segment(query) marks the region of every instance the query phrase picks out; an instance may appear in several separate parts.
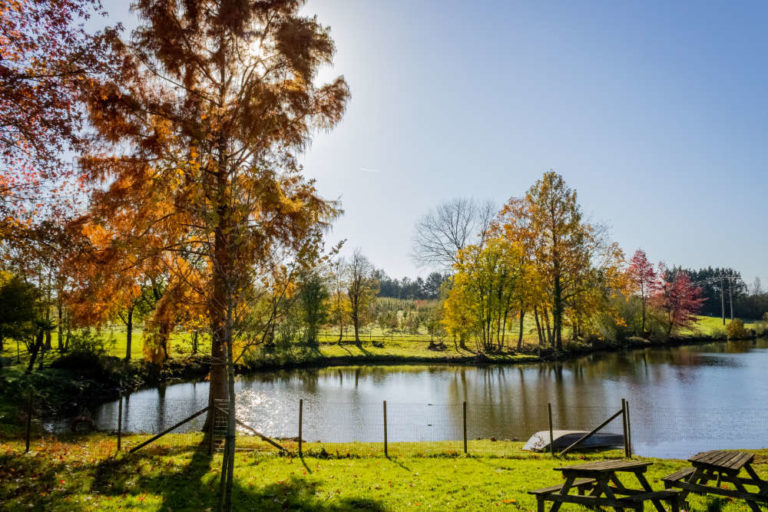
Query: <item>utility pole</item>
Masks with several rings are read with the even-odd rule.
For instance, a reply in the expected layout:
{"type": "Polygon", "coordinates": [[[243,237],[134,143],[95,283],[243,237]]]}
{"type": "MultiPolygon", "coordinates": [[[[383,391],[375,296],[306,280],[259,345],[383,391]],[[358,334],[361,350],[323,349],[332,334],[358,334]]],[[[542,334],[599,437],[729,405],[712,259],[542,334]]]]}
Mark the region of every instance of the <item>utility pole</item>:
{"type": "Polygon", "coordinates": [[[733,276],[729,276],[729,291],[730,313],[730,318],[732,322],[734,318],[733,303],[733,276]]]}
{"type": "Polygon", "coordinates": [[[725,303],[724,299],[725,283],[723,275],[721,275],[721,289],[720,287],[721,295],[721,310],[722,322],[724,326],[725,324],[725,303]]]}

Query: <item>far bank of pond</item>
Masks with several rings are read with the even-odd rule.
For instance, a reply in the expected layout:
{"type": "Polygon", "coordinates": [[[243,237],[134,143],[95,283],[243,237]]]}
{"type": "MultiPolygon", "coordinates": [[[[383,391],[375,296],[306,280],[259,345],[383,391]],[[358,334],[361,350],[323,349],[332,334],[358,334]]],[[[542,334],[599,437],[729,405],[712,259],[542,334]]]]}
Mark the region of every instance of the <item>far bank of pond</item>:
{"type": "MultiPolygon", "coordinates": [[[[552,403],[556,428],[590,429],[615,412],[624,398],[630,400],[634,451],[644,456],[685,457],[701,450],[720,448],[759,448],[768,446],[768,432],[764,427],[768,418],[768,387],[764,377],[768,362],[768,340],[761,340],[651,348],[591,354],[566,360],[513,366],[505,365],[458,366],[454,365],[368,366],[285,370],[250,374],[238,377],[238,416],[258,430],[274,437],[297,436],[299,399],[304,399],[304,438],[314,442],[382,441],[382,400],[388,401],[388,435],[390,441],[433,441],[462,438],[462,402],[468,402],[468,437],[524,440],[533,432],[547,428],[547,404],[552,403]]],[[[125,398],[123,423],[127,431],[156,432],[207,405],[208,382],[187,382],[138,391],[125,398]]],[[[117,401],[104,404],[95,411],[96,424],[103,429],[113,429],[116,423],[117,401]]],[[[193,422],[187,429],[201,428],[193,422]]]]}

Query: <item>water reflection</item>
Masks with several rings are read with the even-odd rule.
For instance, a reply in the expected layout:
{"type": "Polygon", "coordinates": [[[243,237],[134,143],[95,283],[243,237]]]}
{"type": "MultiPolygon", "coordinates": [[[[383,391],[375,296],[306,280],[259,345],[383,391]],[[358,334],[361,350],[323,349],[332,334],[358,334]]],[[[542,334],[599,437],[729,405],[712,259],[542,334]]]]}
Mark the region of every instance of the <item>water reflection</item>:
{"type": "MultiPolygon", "coordinates": [[[[768,341],[758,341],[644,350],[588,356],[560,363],[494,367],[380,367],[374,366],[276,372],[242,378],[237,381],[239,418],[265,434],[280,437],[297,436],[298,401],[304,399],[304,435],[309,441],[381,441],[383,435],[382,400],[388,400],[388,432],[390,441],[457,439],[462,435],[462,402],[468,402],[468,429],[470,438],[524,439],[547,426],[547,403],[552,404],[556,428],[590,429],[620,408],[621,398],[628,398],[632,411],[633,439],[636,453],[654,456],[687,456],[696,451],[715,448],[754,448],[768,446],[768,435],[763,428],[768,415],[761,410],[768,397],[763,373],[768,364],[768,341]]],[[[156,433],[207,405],[208,382],[180,384],[140,391],[124,399],[125,430],[156,433]]],[[[118,402],[103,404],[96,413],[97,424],[104,429],[115,428],[118,402]]],[[[187,428],[201,428],[202,417],[187,428]]]]}

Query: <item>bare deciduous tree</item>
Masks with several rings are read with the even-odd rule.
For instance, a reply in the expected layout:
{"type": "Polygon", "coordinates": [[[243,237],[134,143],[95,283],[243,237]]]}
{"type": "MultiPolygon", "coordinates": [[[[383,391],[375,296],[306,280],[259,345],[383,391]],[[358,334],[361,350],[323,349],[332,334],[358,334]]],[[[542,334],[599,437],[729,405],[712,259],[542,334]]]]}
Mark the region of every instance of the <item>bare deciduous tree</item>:
{"type": "Polygon", "coordinates": [[[433,267],[450,268],[455,262],[458,251],[473,243],[483,245],[488,231],[497,210],[491,201],[479,203],[473,199],[461,198],[456,198],[440,204],[421,218],[416,225],[413,243],[413,257],[418,264],[425,267],[433,267]]]}
{"type": "Polygon", "coordinates": [[[359,332],[359,327],[364,320],[370,305],[377,295],[379,287],[379,283],[375,273],[375,269],[368,259],[357,249],[348,264],[347,269],[348,276],[347,281],[347,293],[349,300],[350,314],[353,325],[356,343],[360,345],[359,332]]]}

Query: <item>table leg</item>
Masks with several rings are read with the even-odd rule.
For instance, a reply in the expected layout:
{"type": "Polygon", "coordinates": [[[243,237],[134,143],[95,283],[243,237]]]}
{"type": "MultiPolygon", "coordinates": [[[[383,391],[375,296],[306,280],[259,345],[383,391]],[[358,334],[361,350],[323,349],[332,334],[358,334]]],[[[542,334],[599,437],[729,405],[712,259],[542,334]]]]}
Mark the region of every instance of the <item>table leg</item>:
{"type": "MultiPolygon", "coordinates": [[[[643,489],[649,492],[653,492],[653,489],[650,485],[642,472],[635,472],[634,474],[641,485],[643,489]]],[[[652,502],[658,512],[666,512],[661,502],[661,500],[657,499],[653,499],[652,502]]]]}
{"type": "Polygon", "coordinates": [[[597,494],[598,497],[600,493],[605,494],[606,498],[616,503],[617,505],[614,507],[617,512],[623,512],[625,508],[618,505],[618,500],[610,487],[609,482],[614,479],[618,480],[615,474],[605,475],[601,475],[596,478],[597,482],[596,486],[602,491],[597,494]]]}
{"type": "MultiPolygon", "coordinates": [[[[698,484],[703,480],[705,484],[710,478],[706,475],[706,471],[700,468],[695,468],[695,470],[688,478],[684,483],[694,484],[698,484]]],[[[681,486],[682,491],[680,495],[680,499],[685,500],[690,491],[684,487],[681,486]]]]}
{"type": "MultiPolygon", "coordinates": [[[[572,485],[576,478],[575,476],[567,476],[566,480],[561,489],[559,494],[563,495],[567,495],[572,485]]],[[[557,501],[553,503],[550,512],[558,512],[562,503],[557,501]]]]}
{"type": "Polygon", "coordinates": [[[617,489],[627,489],[619,479],[617,474],[612,474],[609,481],[613,482],[617,489]]]}
{"type": "Polygon", "coordinates": [[[746,464],[744,467],[750,477],[754,482],[754,483],[759,489],[759,494],[764,495],[768,494],[768,482],[764,481],[755,471],[751,466],[751,464],[746,464]]]}
{"type": "MultiPolygon", "coordinates": [[[[738,475],[726,475],[725,480],[733,483],[737,490],[742,491],[740,492],[748,493],[748,492],[742,483],[738,479],[738,475]]],[[[749,500],[745,500],[750,507],[753,512],[760,512],[759,506],[753,501],[749,500]]]]}

